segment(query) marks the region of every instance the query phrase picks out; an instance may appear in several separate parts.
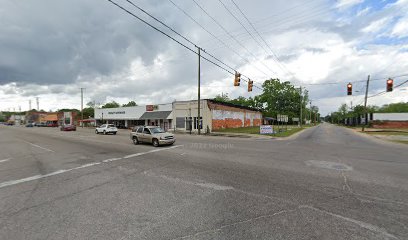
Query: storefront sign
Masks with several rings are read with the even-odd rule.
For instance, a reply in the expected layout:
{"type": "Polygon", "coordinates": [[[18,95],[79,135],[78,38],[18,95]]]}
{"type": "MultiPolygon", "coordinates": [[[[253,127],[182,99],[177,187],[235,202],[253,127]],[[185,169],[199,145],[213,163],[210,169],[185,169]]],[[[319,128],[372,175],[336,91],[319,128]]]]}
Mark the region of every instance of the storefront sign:
{"type": "Polygon", "coordinates": [[[273,134],[273,129],[272,125],[260,125],[260,134],[273,134]]]}
{"type": "Polygon", "coordinates": [[[146,105],[146,111],[153,111],[158,110],[158,105],[146,105]]]}
{"type": "Polygon", "coordinates": [[[119,111],[115,112],[108,112],[108,114],[124,114],[127,112],[123,111],[119,111]]]}

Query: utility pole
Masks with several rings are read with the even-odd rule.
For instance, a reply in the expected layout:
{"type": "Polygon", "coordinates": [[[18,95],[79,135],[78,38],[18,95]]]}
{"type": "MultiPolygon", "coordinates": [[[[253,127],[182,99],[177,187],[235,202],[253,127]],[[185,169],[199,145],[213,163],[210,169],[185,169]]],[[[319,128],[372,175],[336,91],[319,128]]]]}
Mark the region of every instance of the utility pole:
{"type": "Polygon", "coordinates": [[[198,119],[197,117],[198,125],[198,135],[202,134],[201,133],[201,127],[200,110],[200,80],[200,76],[201,68],[200,70],[201,54],[201,49],[200,47],[196,47],[198,48],[198,119]]]}
{"type": "Polygon", "coordinates": [[[33,110],[32,109],[31,106],[32,108],[31,103],[31,98],[29,101],[29,111],[33,110]]]}
{"type": "Polygon", "coordinates": [[[36,99],[37,111],[40,111],[39,104],[39,97],[36,97],[36,99]]]}
{"type": "Polygon", "coordinates": [[[300,120],[299,118],[300,122],[300,128],[302,128],[302,122],[303,118],[302,113],[303,102],[302,93],[302,88],[300,85],[300,120]]]}
{"type": "Polygon", "coordinates": [[[81,127],[83,127],[83,90],[86,88],[80,88],[81,90],[81,121],[82,119],[81,123],[81,127]]]}
{"type": "Polygon", "coordinates": [[[365,128],[365,124],[367,124],[368,123],[367,118],[368,118],[367,113],[367,105],[368,91],[369,85],[370,75],[368,75],[366,86],[365,100],[364,103],[364,114],[365,122],[362,126],[362,130],[364,133],[365,128]]]}
{"type": "Polygon", "coordinates": [[[310,106],[310,115],[309,113],[310,126],[312,123],[312,101],[309,102],[310,106]]]}

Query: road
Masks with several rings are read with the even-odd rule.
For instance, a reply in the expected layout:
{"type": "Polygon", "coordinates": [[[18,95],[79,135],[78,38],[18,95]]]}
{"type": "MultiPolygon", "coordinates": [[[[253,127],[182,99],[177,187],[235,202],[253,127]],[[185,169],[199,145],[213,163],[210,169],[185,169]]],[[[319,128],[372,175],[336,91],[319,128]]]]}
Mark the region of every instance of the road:
{"type": "Polygon", "coordinates": [[[155,148],[149,145],[132,145],[126,130],[114,135],[95,135],[92,129],[80,129],[76,132],[62,132],[52,128],[32,128],[0,126],[0,239],[231,239],[408,239],[408,147],[402,144],[386,143],[355,133],[351,130],[327,124],[305,130],[295,138],[284,140],[254,138],[248,139],[201,136],[178,135],[175,146],[155,148]]]}

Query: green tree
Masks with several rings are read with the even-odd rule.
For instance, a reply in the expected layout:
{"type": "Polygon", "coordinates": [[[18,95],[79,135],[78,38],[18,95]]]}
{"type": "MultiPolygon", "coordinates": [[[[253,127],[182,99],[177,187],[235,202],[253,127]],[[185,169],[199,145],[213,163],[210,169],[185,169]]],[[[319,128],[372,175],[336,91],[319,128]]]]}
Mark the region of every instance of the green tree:
{"type": "Polygon", "coordinates": [[[114,101],[110,102],[109,102],[103,105],[102,108],[115,108],[120,107],[120,104],[114,101]]]}
{"type": "Polygon", "coordinates": [[[131,101],[126,104],[123,104],[122,107],[126,107],[137,106],[136,102],[135,101],[131,101]]]}
{"type": "Polygon", "coordinates": [[[304,109],[306,109],[306,104],[308,101],[308,94],[306,91],[301,98],[300,90],[296,88],[288,82],[282,82],[278,79],[272,79],[264,81],[263,87],[263,93],[259,96],[259,100],[261,104],[266,116],[276,117],[277,114],[283,114],[287,115],[291,118],[300,116],[300,105],[304,109]]]}
{"type": "Polygon", "coordinates": [[[408,112],[408,103],[400,102],[402,103],[393,103],[385,105],[378,109],[378,112],[385,113],[395,113],[408,112]]]}
{"type": "Polygon", "coordinates": [[[90,107],[85,108],[83,109],[83,113],[84,119],[93,118],[94,118],[94,108],[90,107]]]}
{"type": "Polygon", "coordinates": [[[223,94],[225,93],[221,93],[221,96],[220,94],[216,95],[217,96],[213,99],[216,101],[225,102],[230,102],[230,100],[227,93],[223,94]]]}

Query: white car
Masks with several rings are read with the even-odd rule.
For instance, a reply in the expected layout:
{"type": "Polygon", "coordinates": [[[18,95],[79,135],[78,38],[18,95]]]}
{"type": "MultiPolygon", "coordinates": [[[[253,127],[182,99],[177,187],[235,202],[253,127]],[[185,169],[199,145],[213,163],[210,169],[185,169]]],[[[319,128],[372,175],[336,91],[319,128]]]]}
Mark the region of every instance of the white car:
{"type": "Polygon", "coordinates": [[[111,133],[115,135],[116,135],[116,134],[118,130],[113,124],[104,124],[96,128],[95,132],[96,134],[103,133],[105,135],[111,133]]]}

